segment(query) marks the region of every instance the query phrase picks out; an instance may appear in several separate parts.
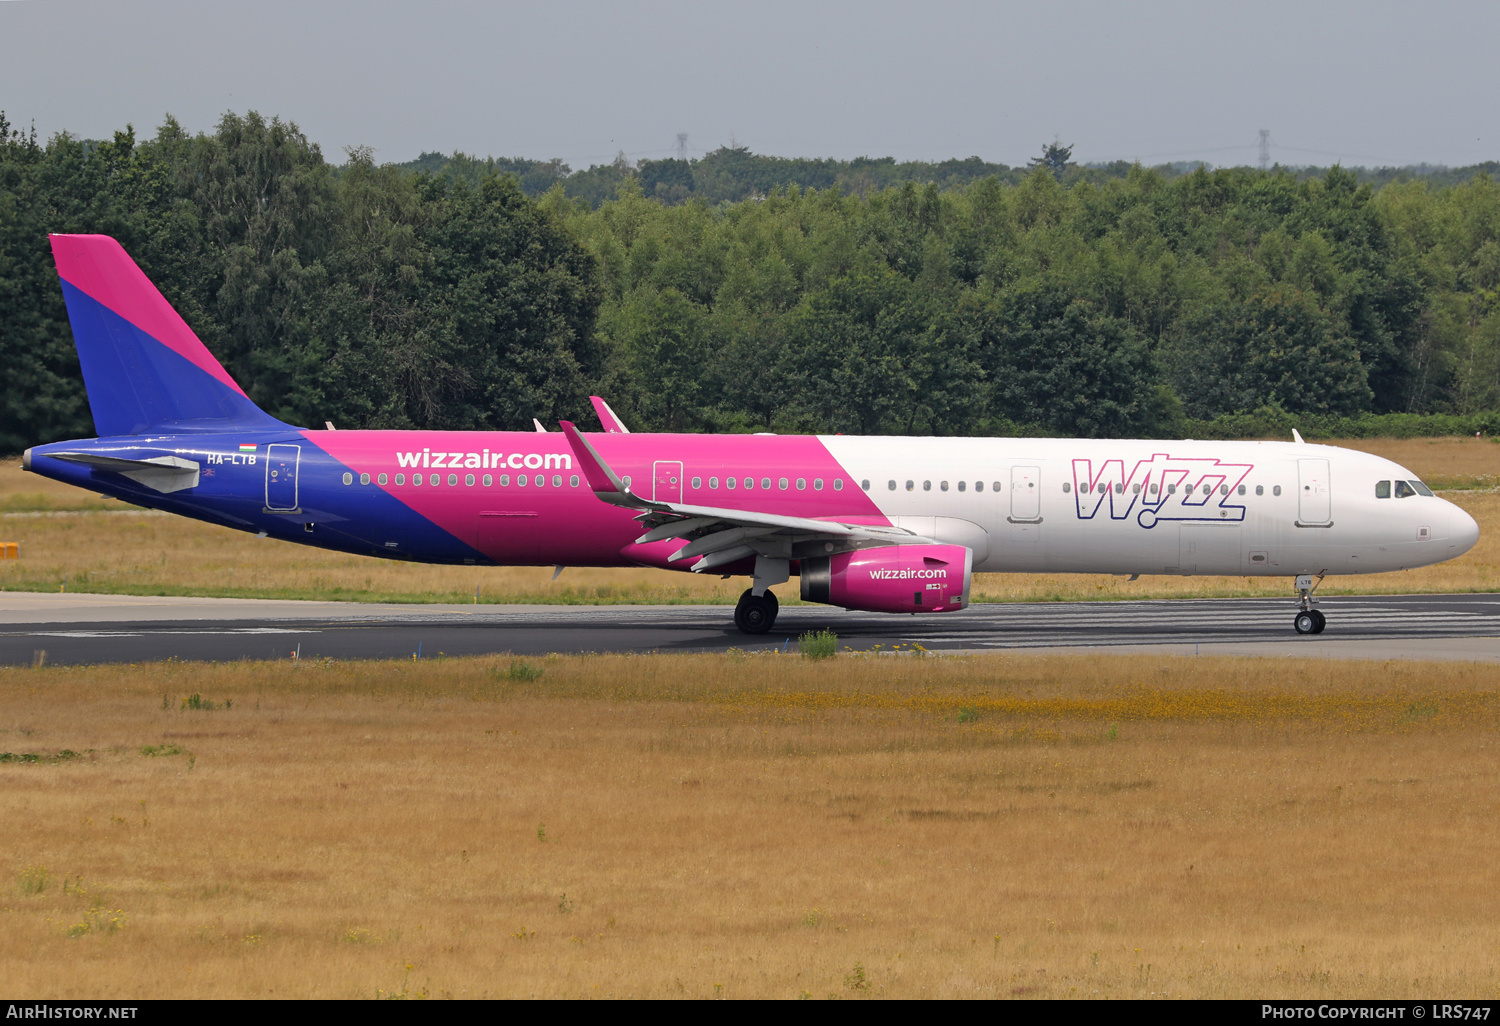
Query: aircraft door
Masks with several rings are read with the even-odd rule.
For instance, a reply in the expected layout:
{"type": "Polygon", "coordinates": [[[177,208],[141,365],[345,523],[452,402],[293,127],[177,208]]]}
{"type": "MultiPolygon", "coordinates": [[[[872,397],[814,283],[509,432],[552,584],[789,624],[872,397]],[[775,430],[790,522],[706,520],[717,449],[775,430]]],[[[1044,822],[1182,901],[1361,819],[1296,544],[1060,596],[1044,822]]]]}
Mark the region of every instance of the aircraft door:
{"type": "Polygon", "coordinates": [[[1014,523],[1037,523],[1041,521],[1040,508],[1040,471],[1038,467],[1016,466],[1011,468],[1010,499],[1010,520],[1014,523]]]}
{"type": "Polygon", "coordinates": [[[500,565],[528,565],[538,563],[540,550],[540,518],[538,513],[530,511],[486,511],[479,514],[476,543],[478,550],[500,565]]]}
{"type": "Polygon", "coordinates": [[[300,459],[300,445],[270,444],[267,448],[266,462],[265,507],[268,512],[294,512],[298,510],[298,470],[300,459]]]}
{"type": "Polygon", "coordinates": [[[679,461],[655,461],[654,466],[654,484],[653,499],[658,502],[681,503],[683,488],[683,464],[679,461]]]}
{"type": "Polygon", "coordinates": [[[1298,523],[1308,525],[1325,525],[1331,522],[1330,464],[1327,459],[1298,459],[1299,479],[1299,508],[1298,523]]]}
{"type": "Polygon", "coordinates": [[[1241,571],[1241,530],[1239,523],[1184,523],[1180,525],[1178,570],[1183,573],[1238,575],[1241,571]]]}

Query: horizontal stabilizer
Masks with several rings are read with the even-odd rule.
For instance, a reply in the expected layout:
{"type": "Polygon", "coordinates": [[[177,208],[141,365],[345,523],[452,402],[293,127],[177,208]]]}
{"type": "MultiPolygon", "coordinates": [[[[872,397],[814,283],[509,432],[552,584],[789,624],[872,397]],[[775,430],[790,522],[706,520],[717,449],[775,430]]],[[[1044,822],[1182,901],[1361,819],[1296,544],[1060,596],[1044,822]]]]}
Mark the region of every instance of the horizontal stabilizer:
{"type": "Polygon", "coordinates": [[[101,470],[118,474],[161,493],[169,493],[198,486],[201,466],[197,462],[174,456],[163,456],[137,460],[84,452],[47,452],[48,457],[85,465],[101,470]]]}

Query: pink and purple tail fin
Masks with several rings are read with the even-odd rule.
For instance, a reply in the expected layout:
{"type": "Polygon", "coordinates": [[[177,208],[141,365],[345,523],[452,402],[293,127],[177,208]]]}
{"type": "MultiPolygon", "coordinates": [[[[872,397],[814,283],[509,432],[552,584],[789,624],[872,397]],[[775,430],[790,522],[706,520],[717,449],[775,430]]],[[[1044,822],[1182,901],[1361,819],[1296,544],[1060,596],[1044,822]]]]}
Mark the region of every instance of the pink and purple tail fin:
{"type": "Polygon", "coordinates": [[[254,404],[113,237],[98,235],[51,235],[51,241],[96,429],[100,436],[136,435],[150,431],[171,432],[214,431],[285,427],[254,404]]]}

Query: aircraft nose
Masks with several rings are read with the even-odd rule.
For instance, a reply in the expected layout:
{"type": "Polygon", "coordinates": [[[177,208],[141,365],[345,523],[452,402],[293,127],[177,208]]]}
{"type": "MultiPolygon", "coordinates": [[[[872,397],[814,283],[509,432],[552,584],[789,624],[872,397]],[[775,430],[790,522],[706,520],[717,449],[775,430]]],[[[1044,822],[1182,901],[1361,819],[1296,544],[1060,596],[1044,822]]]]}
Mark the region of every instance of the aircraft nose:
{"type": "Polygon", "coordinates": [[[1467,552],[1477,543],[1479,536],[1479,526],[1471,515],[1457,506],[1450,503],[1449,522],[1449,534],[1450,546],[1458,551],[1453,554],[1457,555],[1467,552]]]}

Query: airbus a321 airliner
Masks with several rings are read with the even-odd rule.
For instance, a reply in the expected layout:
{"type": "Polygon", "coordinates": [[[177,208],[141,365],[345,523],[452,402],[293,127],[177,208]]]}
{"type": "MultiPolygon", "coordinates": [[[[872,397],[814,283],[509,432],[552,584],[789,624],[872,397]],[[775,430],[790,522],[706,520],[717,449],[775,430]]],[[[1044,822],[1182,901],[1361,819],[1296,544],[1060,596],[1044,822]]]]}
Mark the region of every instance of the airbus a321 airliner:
{"type": "Polygon", "coordinates": [[[1451,560],[1476,544],[1478,524],[1402,467],[1376,455],[1302,442],[1265,442],[664,434],[630,433],[596,396],[604,433],[585,434],[565,420],[556,431],[489,432],[309,430],[280,422],[255,406],[117,242],[106,235],[53,235],[51,240],[98,438],[35,446],[24,453],[24,469],[133,503],[270,537],[370,556],[452,565],[642,566],[752,578],[735,611],[735,624],[749,635],[769,631],[778,613],[773,587],[799,576],[802,599],[851,609],[896,613],[943,613],[968,606],[973,572],[1288,576],[1301,597],[1293,625],[1299,634],[1319,634],[1326,624],[1310,595],[1323,576],[1388,572],[1451,560]]]}

